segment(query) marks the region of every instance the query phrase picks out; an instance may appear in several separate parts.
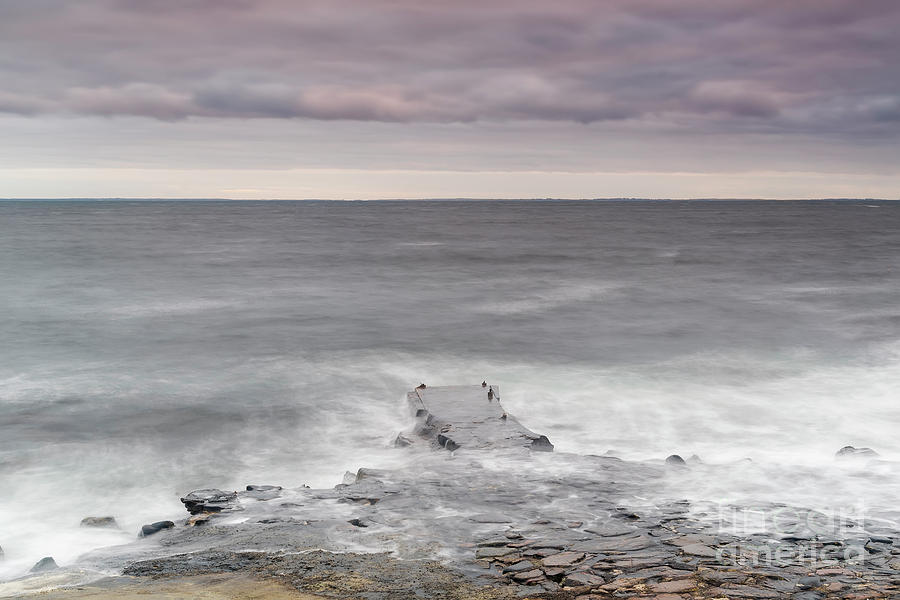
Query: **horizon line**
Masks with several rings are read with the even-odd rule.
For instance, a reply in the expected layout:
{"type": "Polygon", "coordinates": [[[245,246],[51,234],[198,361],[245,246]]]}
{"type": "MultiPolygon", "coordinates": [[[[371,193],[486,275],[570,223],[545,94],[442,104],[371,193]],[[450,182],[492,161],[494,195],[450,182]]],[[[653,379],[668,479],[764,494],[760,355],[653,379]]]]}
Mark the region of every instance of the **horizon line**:
{"type": "Polygon", "coordinates": [[[863,201],[886,202],[900,202],[900,198],[848,197],[771,198],[761,197],[756,198],[724,197],[679,197],[675,198],[655,197],[600,197],[588,198],[542,197],[519,198],[509,197],[482,198],[476,197],[428,197],[406,198],[244,198],[209,197],[103,197],[40,197],[26,198],[6,197],[0,198],[0,202],[54,202],[77,201],[117,201],[140,202],[442,202],[563,202],[603,202],[626,201],[682,202],[701,201],[792,202],[858,202],[863,201]]]}

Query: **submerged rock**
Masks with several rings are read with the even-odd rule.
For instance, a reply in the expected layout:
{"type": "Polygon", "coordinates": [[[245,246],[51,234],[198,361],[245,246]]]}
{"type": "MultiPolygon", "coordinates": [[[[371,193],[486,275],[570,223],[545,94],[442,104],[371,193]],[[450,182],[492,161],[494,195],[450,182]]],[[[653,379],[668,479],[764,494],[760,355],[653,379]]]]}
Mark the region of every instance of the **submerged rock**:
{"type": "Polygon", "coordinates": [[[80,523],[80,527],[103,528],[110,528],[114,529],[119,527],[114,517],[110,516],[103,517],[85,517],[80,523]]]}
{"type": "Polygon", "coordinates": [[[669,456],[665,460],[666,464],[677,466],[686,466],[686,462],[680,455],[674,454],[669,456]]]}
{"type": "Polygon", "coordinates": [[[171,521],[159,521],[151,524],[143,525],[139,537],[146,537],[154,534],[166,529],[171,529],[176,525],[171,521]]]}
{"type": "Polygon", "coordinates": [[[865,457],[870,458],[880,456],[877,452],[872,449],[867,447],[857,448],[848,445],[842,448],[836,453],[836,457],[842,458],[851,457],[865,457]]]}
{"type": "Polygon", "coordinates": [[[194,515],[203,512],[220,512],[224,510],[237,508],[237,492],[227,492],[217,489],[202,489],[193,491],[180,499],[190,514],[194,515]]]}
{"type": "Polygon", "coordinates": [[[263,501],[280,497],[283,489],[282,486],[268,485],[247,485],[245,491],[240,495],[263,501]]]}
{"type": "Polygon", "coordinates": [[[54,570],[59,568],[53,557],[48,557],[41,558],[30,570],[31,573],[40,573],[49,571],[54,570]]]}

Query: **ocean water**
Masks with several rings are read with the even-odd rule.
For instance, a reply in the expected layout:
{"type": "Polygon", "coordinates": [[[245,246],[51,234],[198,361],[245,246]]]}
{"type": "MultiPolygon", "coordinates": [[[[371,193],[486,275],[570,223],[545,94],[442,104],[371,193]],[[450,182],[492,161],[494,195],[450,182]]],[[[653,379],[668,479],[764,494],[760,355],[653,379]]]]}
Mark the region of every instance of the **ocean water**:
{"type": "Polygon", "coordinates": [[[403,397],[415,384],[499,383],[506,407],[532,429],[548,435],[560,452],[604,453],[641,460],[696,454],[719,470],[666,493],[715,502],[785,502],[812,505],[898,506],[900,447],[900,202],[509,202],[0,202],[0,545],[5,551],[0,578],[18,576],[45,554],[65,565],[88,548],[131,541],[142,523],[184,515],[178,496],[196,487],[238,488],[249,483],[327,487],[358,466],[389,466],[400,459],[388,442],[409,424],[403,397]],[[876,464],[836,462],[833,453],[846,444],[874,447],[884,459],[876,464]],[[82,516],[116,515],[122,532],[79,529],[82,516]]]}

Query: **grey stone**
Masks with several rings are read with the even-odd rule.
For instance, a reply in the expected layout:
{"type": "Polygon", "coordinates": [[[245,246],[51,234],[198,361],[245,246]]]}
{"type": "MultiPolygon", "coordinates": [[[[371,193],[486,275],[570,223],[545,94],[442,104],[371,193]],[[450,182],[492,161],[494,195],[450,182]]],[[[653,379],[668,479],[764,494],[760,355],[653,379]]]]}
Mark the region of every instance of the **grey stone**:
{"type": "Polygon", "coordinates": [[[836,456],[842,458],[854,457],[859,458],[871,458],[879,456],[877,452],[870,448],[865,447],[863,448],[856,448],[852,446],[846,446],[837,451],[836,456]]]}
{"type": "Polygon", "coordinates": [[[571,566],[582,560],[585,556],[584,553],[578,552],[565,552],[553,555],[544,558],[542,561],[543,566],[548,567],[566,567],[571,566]]]}
{"type": "Polygon", "coordinates": [[[146,537],[154,534],[166,529],[174,528],[175,524],[171,521],[160,521],[150,524],[143,525],[139,537],[146,537]]]}
{"type": "Polygon", "coordinates": [[[717,554],[716,550],[708,546],[701,544],[689,544],[682,547],[682,552],[688,555],[702,557],[715,558],[717,554]]]}
{"type": "Polygon", "coordinates": [[[504,547],[487,547],[483,548],[477,548],[475,555],[476,559],[493,558],[497,558],[506,556],[517,553],[515,549],[504,547]]]}
{"type": "Polygon", "coordinates": [[[197,514],[201,512],[219,512],[223,510],[232,509],[237,506],[236,502],[237,496],[237,492],[228,492],[217,489],[201,489],[190,492],[180,499],[190,514],[197,514]]]}
{"type": "Polygon", "coordinates": [[[680,455],[675,454],[668,456],[665,460],[666,464],[673,466],[683,467],[687,466],[685,461],[680,455]]]}
{"type": "Polygon", "coordinates": [[[817,576],[806,576],[808,577],[803,577],[798,580],[796,586],[802,589],[811,589],[820,586],[822,582],[821,578],[817,576]]]}
{"type": "Polygon", "coordinates": [[[30,573],[41,573],[58,569],[58,565],[52,557],[44,557],[37,562],[30,570],[30,573]]]}
{"type": "Polygon", "coordinates": [[[600,576],[587,572],[577,572],[566,575],[562,581],[562,587],[598,586],[604,584],[605,580],[600,576]]]}
{"type": "Polygon", "coordinates": [[[535,565],[531,562],[526,560],[522,560],[506,567],[501,571],[504,573],[512,573],[525,571],[534,569],[535,565]]]}
{"type": "Polygon", "coordinates": [[[110,516],[104,517],[85,517],[80,523],[80,527],[105,528],[118,528],[118,525],[114,517],[110,516]]]}

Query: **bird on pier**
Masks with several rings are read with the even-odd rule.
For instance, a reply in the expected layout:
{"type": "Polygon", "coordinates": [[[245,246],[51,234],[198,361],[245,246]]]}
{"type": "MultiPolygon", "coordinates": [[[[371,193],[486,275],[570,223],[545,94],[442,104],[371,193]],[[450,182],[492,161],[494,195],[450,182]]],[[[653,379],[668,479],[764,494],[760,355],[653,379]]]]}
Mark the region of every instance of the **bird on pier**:
{"type": "Polygon", "coordinates": [[[494,397],[494,393],[492,388],[489,388],[487,396],[489,401],[492,401],[494,397]]]}
{"type": "Polygon", "coordinates": [[[486,381],[483,381],[481,385],[482,389],[483,388],[487,386],[486,381]]]}
{"type": "Polygon", "coordinates": [[[415,388],[415,389],[419,390],[420,389],[426,389],[426,384],[422,383],[420,385],[415,388]]]}

